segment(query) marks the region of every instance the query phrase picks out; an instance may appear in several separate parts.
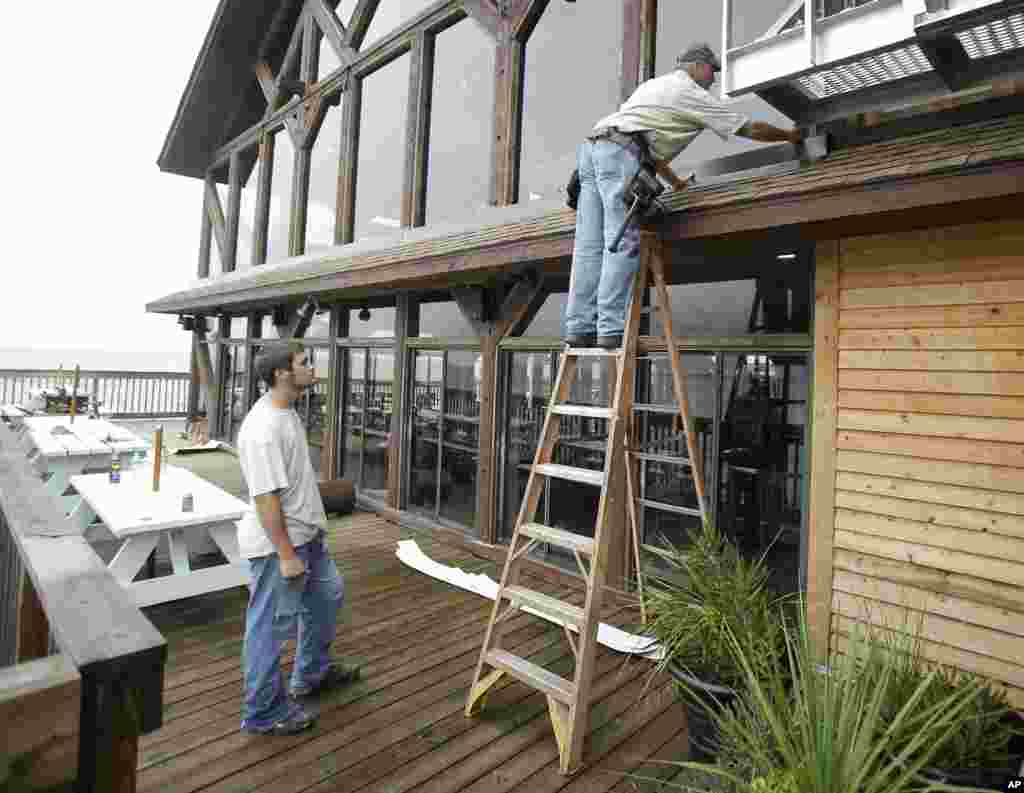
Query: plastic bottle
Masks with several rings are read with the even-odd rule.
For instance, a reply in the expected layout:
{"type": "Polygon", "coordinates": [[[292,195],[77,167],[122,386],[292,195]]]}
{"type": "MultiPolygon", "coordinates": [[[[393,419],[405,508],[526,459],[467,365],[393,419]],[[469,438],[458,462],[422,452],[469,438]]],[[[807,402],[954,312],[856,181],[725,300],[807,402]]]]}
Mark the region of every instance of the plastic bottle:
{"type": "Polygon", "coordinates": [[[115,449],[112,456],[109,478],[110,483],[116,484],[120,482],[120,478],[121,466],[119,452],[115,449]]]}

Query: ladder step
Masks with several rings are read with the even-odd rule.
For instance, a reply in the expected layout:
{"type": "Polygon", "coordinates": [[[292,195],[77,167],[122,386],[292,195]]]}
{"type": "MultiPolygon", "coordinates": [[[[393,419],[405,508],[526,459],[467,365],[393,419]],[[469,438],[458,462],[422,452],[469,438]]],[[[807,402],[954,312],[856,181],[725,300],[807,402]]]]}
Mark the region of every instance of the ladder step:
{"type": "Polygon", "coordinates": [[[513,677],[567,705],[571,705],[575,694],[575,684],[527,660],[502,650],[490,650],[485,657],[485,662],[495,668],[504,671],[513,677]]]}
{"type": "Polygon", "coordinates": [[[594,348],[566,348],[564,351],[566,355],[577,357],[622,357],[624,351],[621,347],[616,349],[608,350],[596,347],[594,348]]]}
{"type": "Polygon", "coordinates": [[[520,586],[507,586],[502,592],[502,597],[509,599],[512,604],[518,607],[528,607],[546,616],[561,622],[570,627],[580,628],[584,619],[584,612],[582,608],[520,586]]]}
{"type": "Polygon", "coordinates": [[[552,407],[551,412],[557,415],[574,416],[578,416],[601,419],[611,419],[611,408],[609,407],[562,404],[552,407]]]}
{"type": "Polygon", "coordinates": [[[519,529],[519,533],[536,540],[552,544],[564,549],[576,551],[588,556],[593,556],[594,542],[592,538],[571,532],[535,523],[523,524],[519,529]]]}
{"type": "Polygon", "coordinates": [[[588,484],[600,487],[604,486],[604,471],[547,463],[533,466],[536,472],[542,475],[588,484]]]}

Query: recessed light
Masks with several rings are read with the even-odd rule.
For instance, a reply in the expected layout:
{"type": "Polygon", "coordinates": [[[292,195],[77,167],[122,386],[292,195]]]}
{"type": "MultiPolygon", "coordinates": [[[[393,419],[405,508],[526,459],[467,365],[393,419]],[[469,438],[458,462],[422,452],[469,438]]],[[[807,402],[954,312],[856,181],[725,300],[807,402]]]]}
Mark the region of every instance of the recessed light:
{"type": "Polygon", "coordinates": [[[792,252],[788,253],[777,254],[777,259],[782,260],[791,260],[796,258],[797,254],[792,252]]]}

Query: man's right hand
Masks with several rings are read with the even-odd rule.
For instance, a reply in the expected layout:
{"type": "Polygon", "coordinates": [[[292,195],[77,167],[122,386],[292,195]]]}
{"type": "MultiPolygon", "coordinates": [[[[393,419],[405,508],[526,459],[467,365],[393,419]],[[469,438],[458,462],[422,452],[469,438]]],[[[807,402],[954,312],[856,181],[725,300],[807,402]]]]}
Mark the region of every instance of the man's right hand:
{"type": "Polygon", "coordinates": [[[302,559],[296,556],[280,559],[280,568],[281,576],[286,579],[291,579],[299,577],[305,573],[305,565],[302,559]]]}

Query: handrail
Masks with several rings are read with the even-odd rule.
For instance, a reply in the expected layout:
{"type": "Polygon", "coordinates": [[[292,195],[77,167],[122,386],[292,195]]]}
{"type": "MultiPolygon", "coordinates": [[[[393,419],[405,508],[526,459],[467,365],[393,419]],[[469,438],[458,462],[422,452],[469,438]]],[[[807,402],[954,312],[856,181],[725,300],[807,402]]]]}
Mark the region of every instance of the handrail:
{"type": "Polygon", "coordinates": [[[62,728],[49,736],[43,755],[29,754],[37,773],[53,773],[55,769],[46,757],[51,750],[66,758],[59,745],[71,741],[78,745],[76,769],[68,769],[77,779],[77,793],[100,793],[135,789],[139,736],[161,727],[164,667],[167,654],[166,641],[108,570],[78,530],[67,521],[32,470],[13,431],[0,424],[0,540],[2,589],[19,596],[0,603],[0,660],[18,665],[0,670],[0,714],[33,696],[59,702],[64,713],[78,701],[77,737],[68,737],[66,717],[62,728]],[[52,642],[61,654],[47,656],[52,642]],[[46,663],[25,663],[45,659],[46,663]]]}

